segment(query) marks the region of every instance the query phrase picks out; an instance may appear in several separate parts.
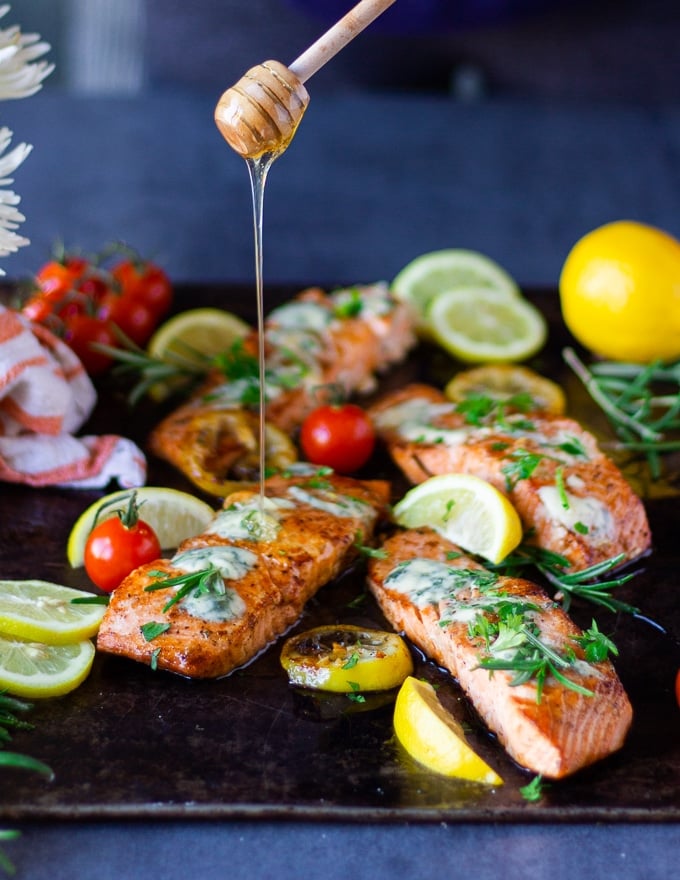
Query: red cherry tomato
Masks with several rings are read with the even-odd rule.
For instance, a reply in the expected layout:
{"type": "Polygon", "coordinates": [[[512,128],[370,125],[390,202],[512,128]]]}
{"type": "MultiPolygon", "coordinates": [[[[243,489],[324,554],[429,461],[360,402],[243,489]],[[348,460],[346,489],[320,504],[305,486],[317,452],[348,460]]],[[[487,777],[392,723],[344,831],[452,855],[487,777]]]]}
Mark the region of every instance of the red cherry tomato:
{"type": "Polygon", "coordinates": [[[109,322],[100,319],[86,314],[75,314],[66,320],[64,340],[78,356],[87,372],[93,376],[103,373],[113,362],[110,356],[93,348],[93,342],[112,347],[117,346],[117,339],[109,322]]]}
{"type": "Polygon", "coordinates": [[[680,668],[676,675],[675,686],[676,700],[679,707],[680,707],[680,668]]]}
{"type": "Polygon", "coordinates": [[[116,510],[114,515],[95,524],[87,540],[84,553],[85,568],[90,579],[102,590],[110,592],[117,588],[124,578],[138,567],[159,558],[161,553],[160,543],[156,534],[152,527],[138,516],[139,509],[136,500],[136,493],[132,491],[127,508],[116,510]]]}
{"type": "Polygon", "coordinates": [[[112,274],[120,286],[121,294],[126,298],[133,298],[144,303],[153,313],[157,320],[166,314],[172,303],[172,286],[168,276],[161,268],[152,262],[144,261],[136,261],[128,259],[122,261],[113,267],[112,274]]]}
{"type": "Polygon", "coordinates": [[[76,282],[82,275],[89,265],[85,258],[77,257],[66,257],[62,260],[53,260],[45,264],[38,272],[36,276],[37,285],[43,293],[50,294],[60,297],[72,290],[76,282]]]}
{"type": "Polygon", "coordinates": [[[330,467],[338,473],[350,474],[362,467],[372,455],[375,445],[375,430],[367,413],[357,405],[345,403],[337,405],[325,405],[316,409],[307,416],[302,425],[300,435],[300,445],[307,460],[313,463],[330,467]]]}
{"type": "Polygon", "coordinates": [[[150,338],[158,323],[155,313],[142,301],[112,292],[102,301],[99,317],[108,319],[115,325],[138,346],[144,346],[150,338]]]}

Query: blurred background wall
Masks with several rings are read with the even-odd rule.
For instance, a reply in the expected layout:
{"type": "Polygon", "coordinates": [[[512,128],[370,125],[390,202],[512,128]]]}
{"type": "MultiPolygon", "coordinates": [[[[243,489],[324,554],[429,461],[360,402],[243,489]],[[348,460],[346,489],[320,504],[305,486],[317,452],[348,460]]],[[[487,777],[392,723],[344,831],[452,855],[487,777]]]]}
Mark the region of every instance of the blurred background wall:
{"type": "MultiPolygon", "coordinates": [[[[315,77],[315,91],[355,89],[447,91],[464,100],[491,94],[575,100],[582,98],[650,103],[676,100],[680,95],[680,0],[398,0],[362,39],[349,47],[315,77]]],[[[78,0],[22,0],[12,8],[24,30],[36,29],[52,44],[57,69],[45,86],[85,92],[134,93],[151,87],[222,88],[254,64],[271,57],[289,63],[353,2],[347,0],[78,0]]]]}

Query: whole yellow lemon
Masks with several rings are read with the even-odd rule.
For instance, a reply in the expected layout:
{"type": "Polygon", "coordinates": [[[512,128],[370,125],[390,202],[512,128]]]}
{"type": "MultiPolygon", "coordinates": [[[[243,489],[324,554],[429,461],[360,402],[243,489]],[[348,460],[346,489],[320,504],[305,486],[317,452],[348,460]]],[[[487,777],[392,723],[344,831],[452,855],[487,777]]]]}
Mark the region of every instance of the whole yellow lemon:
{"type": "Polygon", "coordinates": [[[578,241],[567,256],[560,277],[559,285],[562,314],[568,328],[577,341],[595,354],[611,360],[647,363],[656,359],[671,361],[680,358],[680,241],[658,228],[633,221],[616,221],[596,228],[578,241]]]}

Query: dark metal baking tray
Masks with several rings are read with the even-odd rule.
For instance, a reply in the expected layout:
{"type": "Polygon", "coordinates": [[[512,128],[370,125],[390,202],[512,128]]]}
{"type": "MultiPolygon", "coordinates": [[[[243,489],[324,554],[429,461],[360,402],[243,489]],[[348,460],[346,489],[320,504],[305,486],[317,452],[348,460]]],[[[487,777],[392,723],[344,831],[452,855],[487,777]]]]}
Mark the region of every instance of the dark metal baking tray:
{"type": "MultiPolygon", "coordinates": [[[[392,732],[392,695],[370,698],[364,706],[340,697],[315,696],[291,689],[278,660],[280,644],[275,644],[245,668],[219,681],[197,682],[152,670],[119,657],[97,656],[90,678],[73,693],[58,699],[37,701],[29,716],[36,728],[15,733],[11,747],[46,761],[55,770],[52,782],[19,770],[4,770],[0,802],[1,821],[110,819],[277,818],[289,820],[499,822],[656,822],[680,820],[680,711],[673,692],[674,675],[680,665],[679,526],[678,492],[668,485],[646,502],[654,537],[654,552],[636,566],[640,573],[618,593],[641,609],[637,615],[614,615],[577,603],[572,610],[578,622],[588,626],[593,615],[619,646],[618,670],[634,706],[634,724],[624,747],[618,754],[564,781],[549,785],[538,803],[525,800],[519,790],[532,777],[514,764],[485,730],[451,678],[416,655],[417,673],[437,683],[442,700],[469,728],[471,742],[502,776],[506,785],[494,790],[433,775],[415,766],[395,743],[392,732]]],[[[100,494],[91,491],[39,490],[0,484],[0,578],[41,578],[90,589],[83,571],[70,569],[65,558],[66,538],[78,514],[100,494]]],[[[561,349],[571,341],[560,321],[556,291],[529,291],[550,321],[550,343],[532,365],[564,384],[572,413],[596,432],[607,431],[601,416],[561,359],[561,349]]],[[[335,583],[327,585],[309,605],[297,628],[338,621],[385,625],[373,601],[364,595],[362,571],[359,565],[335,583]]],[[[101,385],[98,407],[86,431],[117,431],[142,442],[162,411],[147,403],[130,411],[119,389],[101,385]]],[[[256,309],[251,285],[193,285],[177,289],[177,309],[210,304],[232,309],[252,320],[256,309]]],[[[444,381],[456,367],[442,352],[423,346],[381,382],[390,388],[416,377],[444,381]]],[[[196,491],[173,469],[150,456],[149,483],[196,491]]],[[[267,309],[291,296],[299,287],[267,287],[267,309]]],[[[389,464],[378,454],[369,474],[395,477],[395,492],[404,488],[389,464]]]]}

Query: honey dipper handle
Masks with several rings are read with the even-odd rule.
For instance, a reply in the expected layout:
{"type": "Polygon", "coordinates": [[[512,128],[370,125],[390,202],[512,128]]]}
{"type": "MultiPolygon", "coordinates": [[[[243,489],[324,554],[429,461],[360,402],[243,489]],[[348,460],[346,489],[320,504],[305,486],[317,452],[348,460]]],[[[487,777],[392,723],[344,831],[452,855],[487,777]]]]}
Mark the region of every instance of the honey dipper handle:
{"type": "Polygon", "coordinates": [[[391,5],[396,0],[362,0],[354,7],[314,43],[289,66],[289,70],[303,83],[314,74],[391,5]]]}

